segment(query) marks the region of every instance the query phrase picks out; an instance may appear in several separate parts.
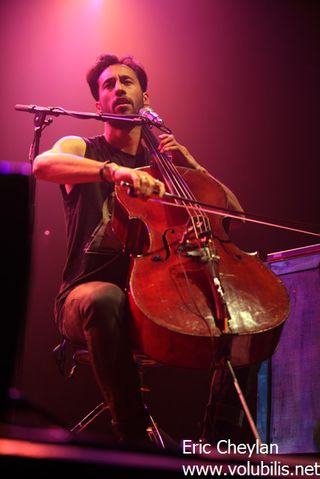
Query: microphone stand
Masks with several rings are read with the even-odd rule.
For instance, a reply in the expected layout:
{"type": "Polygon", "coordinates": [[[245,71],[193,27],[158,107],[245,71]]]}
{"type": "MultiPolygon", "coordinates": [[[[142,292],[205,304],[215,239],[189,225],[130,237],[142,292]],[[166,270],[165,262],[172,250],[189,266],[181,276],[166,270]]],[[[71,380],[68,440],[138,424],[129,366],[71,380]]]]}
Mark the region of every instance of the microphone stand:
{"type": "MultiPolygon", "coordinates": [[[[34,122],[34,134],[32,142],[29,149],[29,153],[28,157],[30,165],[31,173],[33,169],[33,163],[35,158],[39,153],[41,135],[44,128],[50,125],[54,121],[50,118],[46,118],[47,113],[43,111],[35,111],[34,122]]],[[[29,230],[30,239],[32,239],[35,217],[35,207],[36,185],[35,177],[31,174],[29,178],[29,190],[30,206],[29,219],[30,223],[29,230]]]]}
{"type": "MultiPolygon", "coordinates": [[[[15,110],[20,111],[31,113],[35,113],[37,115],[41,115],[45,118],[46,115],[57,116],[63,115],[72,117],[80,119],[94,119],[100,121],[120,121],[133,124],[134,125],[152,124],[158,127],[157,123],[148,118],[141,115],[128,114],[128,115],[109,114],[103,113],[104,114],[99,114],[88,112],[79,112],[65,109],[61,107],[52,107],[50,106],[46,107],[34,105],[25,105],[17,104],[15,106],[15,110]]],[[[166,127],[163,127],[167,130],[170,130],[166,127]]]]}

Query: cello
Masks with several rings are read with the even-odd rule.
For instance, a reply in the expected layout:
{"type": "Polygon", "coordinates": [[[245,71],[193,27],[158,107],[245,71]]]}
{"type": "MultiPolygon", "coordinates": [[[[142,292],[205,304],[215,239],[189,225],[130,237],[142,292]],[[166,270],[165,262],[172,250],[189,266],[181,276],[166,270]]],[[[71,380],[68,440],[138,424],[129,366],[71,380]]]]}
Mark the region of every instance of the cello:
{"type": "Polygon", "coordinates": [[[206,212],[199,204],[212,203],[222,210],[229,211],[227,192],[217,180],[196,170],[175,166],[169,155],[158,153],[158,141],[151,130],[153,123],[143,123],[142,136],[152,154],[152,165],[139,168],[165,183],[168,191],[176,198],[182,197],[182,200],[173,199],[167,203],[147,201],[130,196],[122,185],[115,185],[116,198],[111,227],[132,257],[128,292],[132,319],[132,336],[137,349],[159,362],[168,366],[191,368],[208,368],[222,357],[227,357],[235,367],[261,362],[272,355],[278,343],[283,325],[288,316],[290,307],[289,296],[285,287],[276,275],[254,254],[243,252],[231,240],[225,226],[225,216],[206,212]]]}

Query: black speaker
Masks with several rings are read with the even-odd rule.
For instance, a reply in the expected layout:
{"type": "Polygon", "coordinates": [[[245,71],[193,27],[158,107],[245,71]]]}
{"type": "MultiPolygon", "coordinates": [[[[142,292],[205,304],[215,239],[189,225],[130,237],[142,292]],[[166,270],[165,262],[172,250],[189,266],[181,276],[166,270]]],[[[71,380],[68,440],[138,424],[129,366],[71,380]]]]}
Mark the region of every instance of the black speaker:
{"type": "Polygon", "coordinates": [[[1,312],[0,369],[1,373],[0,390],[0,419],[4,413],[16,357],[17,349],[24,332],[29,276],[31,241],[30,190],[31,178],[28,174],[24,174],[25,164],[16,164],[0,161],[0,222],[1,226],[0,243],[1,312]]]}
{"type": "Polygon", "coordinates": [[[304,247],[273,254],[268,256],[269,265],[287,287],[291,302],[291,309],[290,314],[284,326],[278,347],[271,360],[263,365],[259,374],[259,391],[258,420],[264,440],[278,444],[280,453],[311,453],[320,451],[320,386],[319,375],[320,353],[320,244],[304,247]]]}

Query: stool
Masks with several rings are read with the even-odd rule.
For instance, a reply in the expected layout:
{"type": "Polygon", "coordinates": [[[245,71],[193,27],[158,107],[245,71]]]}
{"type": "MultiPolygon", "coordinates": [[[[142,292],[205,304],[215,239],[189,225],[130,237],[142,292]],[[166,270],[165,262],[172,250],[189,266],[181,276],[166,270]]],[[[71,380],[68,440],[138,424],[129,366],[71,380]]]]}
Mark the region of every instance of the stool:
{"type": "MultiPolygon", "coordinates": [[[[104,400],[88,413],[74,426],[69,430],[74,433],[78,433],[82,431],[96,418],[104,411],[109,409],[109,405],[104,400]]],[[[141,388],[142,393],[150,392],[149,388],[143,384],[143,371],[144,367],[150,367],[161,366],[157,362],[142,354],[134,354],[134,359],[137,365],[140,378],[141,388]]],[[[85,364],[90,365],[90,359],[88,350],[75,348],[72,359],[73,363],[69,373],[66,376],[71,379],[74,375],[79,364],[85,364]]],[[[151,442],[155,444],[159,448],[165,448],[164,441],[157,425],[152,415],[148,411],[150,422],[150,426],[146,429],[151,442]]],[[[65,376],[65,354],[66,340],[64,339],[58,346],[54,348],[53,352],[55,356],[58,367],[62,375],[65,376]]],[[[148,410],[147,406],[145,405],[146,410],[148,410]]]]}

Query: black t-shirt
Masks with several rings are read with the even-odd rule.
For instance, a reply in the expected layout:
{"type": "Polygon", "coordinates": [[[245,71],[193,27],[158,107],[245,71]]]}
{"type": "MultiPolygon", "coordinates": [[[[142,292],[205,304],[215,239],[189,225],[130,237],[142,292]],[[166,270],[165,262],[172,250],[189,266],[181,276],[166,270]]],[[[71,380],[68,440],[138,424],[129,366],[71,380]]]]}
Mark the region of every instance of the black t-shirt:
{"type": "MultiPolygon", "coordinates": [[[[97,182],[78,184],[73,187],[70,193],[67,193],[64,185],[60,186],[63,198],[66,226],[67,248],[67,256],[63,274],[63,281],[55,303],[56,320],[59,321],[60,312],[67,295],[74,286],[90,281],[109,281],[124,287],[127,273],[128,261],[123,252],[121,243],[110,228],[110,218],[112,210],[114,185],[110,183],[97,182]]],[[[108,144],[104,136],[85,138],[86,146],[85,157],[103,162],[110,161],[126,167],[135,168],[147,165],[149,161],[149,153],[142,145],[137,155],[131,155],[120,151],[108,144]]]]}

